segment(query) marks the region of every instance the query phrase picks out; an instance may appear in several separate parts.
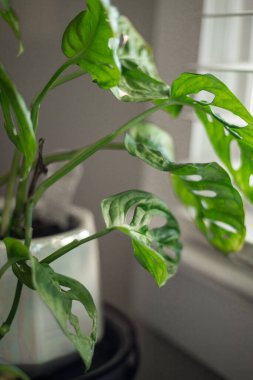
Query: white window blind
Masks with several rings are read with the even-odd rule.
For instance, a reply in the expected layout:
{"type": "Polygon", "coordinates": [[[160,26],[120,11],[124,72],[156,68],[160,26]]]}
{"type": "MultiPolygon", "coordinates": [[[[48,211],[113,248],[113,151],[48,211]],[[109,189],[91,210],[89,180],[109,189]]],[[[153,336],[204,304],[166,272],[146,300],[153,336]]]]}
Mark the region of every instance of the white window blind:
{"type": "MultiPolygon", "coordinates": [[[[203,11],[200,38],[199,51],[197,66],[197,71],[201,73],[211,72],[224,82],[238,97],[247,108],[252,112],[253,110],[253,0],[204,0],[203,5],[203,11]]],[[[197,120],[193,122],[192,135],[190,147],[190,158],[194,161],[202,162],[217,159],[207,138],[204,129],[197,120]]]]}
{"type": "MultiPolygon", "coordinates": [[[[252,114],[253,110],[253,0],[204,0],[203,5],[203,10],[197,67],[197,71],[201,73],[211,73],[215,75],[225,83],[235,94],[248,109],[252,114]]],[[[197,119],[193,120],[190,148],[190,159],[194,162],[209,162],[213,160],[218,161],[217,157],[214,152],[208,140],[203,127],[197,119]]],[[[251,232],[253,225],[253,207],[245,199],[246,209],[246,220],[247,232],[246,241],[253,243],[253,238],[251,232]]],[[[232,146],[234,166],[239,163],[240,157],[240,152],[236,144],[232,146]]],[[[236,116],[231,116],[231,123],[237,123],[236,116]]]]}

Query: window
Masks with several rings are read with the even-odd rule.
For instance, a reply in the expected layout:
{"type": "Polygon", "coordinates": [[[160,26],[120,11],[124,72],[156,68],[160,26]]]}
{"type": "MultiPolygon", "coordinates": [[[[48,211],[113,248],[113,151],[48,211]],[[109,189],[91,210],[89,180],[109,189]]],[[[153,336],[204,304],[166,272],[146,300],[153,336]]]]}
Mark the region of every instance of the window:
{"type": "MultiPolygon", "coordinates": [[[[253,113],[253,8],[252,1],[242,0],[204,0],[198,59],[197,70],[202,73],[212,73],[224,82],[236,95],[249,110],[253,113]]],[[[215,160],[217,161],[217,157],[213,151],[203,128],[199,121],[194,119],[193,124],[190,147],[190,159],[194,162],[205,162],[215,160]]],[[[246,202],[246,215],[247,235],[246,240],[252,243],[253,207],[246,202]]],[[[240,159],[240,151],[236,143],[232,148],[234,158],[232,165],[236,168],[240,159]]],[[[232,118],[228,121],[239,123],[232,118]]]]}

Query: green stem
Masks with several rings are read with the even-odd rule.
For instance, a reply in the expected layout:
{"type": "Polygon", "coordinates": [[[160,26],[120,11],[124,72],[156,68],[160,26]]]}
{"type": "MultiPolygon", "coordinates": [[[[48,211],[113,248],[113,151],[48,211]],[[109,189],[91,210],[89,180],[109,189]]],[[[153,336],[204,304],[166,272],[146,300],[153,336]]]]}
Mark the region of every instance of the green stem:
{"type": "MultiPolygon", "coordinates": [[[[78,149],[77,149],[66,151],[49,154],[44,156],[44,161],[45,165],[49,165],[53,163],[58,162],[67,161],[71,159],[84,148],[80,148],[78,149]]],[[[124,143],[109,143],[109,144],[101,148],[101,150],[125,150],[125,146],[124,143]]],[[[0,177],[0,187],[6,184],[7,183],[10,176],[10,172],[7,172],[1,176],[0,177]]],[[[18,168],[18,173],[20,173],[22,168],[18,168]]],[[[35,166],[36,162],[35,160],[33,167],[35,166]]]]}
{"type": "MultiPolygon", "coordinates": [[[[67,161],[71,159],[83,150],[88,148],[88,146],[83,148],[67,151],[59,152],[47,155],[44,157],[44,161],[45,165],[48,165],[52,163],[57,162],[67,161]]],[[[111,143],[107,145],[101,148],[101,149],[108,150],[125,150],[125,146],[124,143],[111,143]]]]}
{"type": "Polygon", "coordinates": [[[17,190],[16,199],[16,203],[13,215],[12,222],[12,226],[10,226],[15,228],[19,223],[20,217],[23,213],[25,204],[27,199],[27,189],[28,181],[26,180],[20,180],[20,182],[17,190]]]}
{"type": "Polygon", "coordinates": [[[64,165],[47,179],[41,183],[31,198],[30,198],[32,202],[36,203],[48,188],[58,181],[76,167],[91,156],[96,152],[108,144],[117,137],[125,132],[147,117],[171,103],[170,101],[163,104],[155,106],[145,111],[132,119],[114,132],[104,137],[88,147],[83,149],[78,153],[68,162],[64,165]]]}
{"type": "Polygon", "coordinates": [[[10,174],[10,172],[7,172],[1,176],[0,177],[0,187],[6,184],[8,181],[10,174]]]}
{"type": "Polygon", "coordinates": [[[41,103],[48,91],[52,88],[63,71],[65,71],[73,62],[72,60],[68,60],[61,66],[56,71],[41,91],[36,97],[32,105],[31,110],[31,117],[35,133],[36,133],[38,125],[39,110],[40,108],[41,103]]]}
{"type": "Polygon", "coordinates": [[[64,77],[57,79],[54,83],[50,88],[51,90],[61,85],[79,77],[87,74],[87,72],[81,69],[79,70],[74,72],[64,76],[64,77]]]}
{"type": "Polygon", "coordinates": [[[0,279],[3,275],[9,268],[12,264],[12,263],[11,261],[7,261],[0,269],[0,279]]]}
{"type": "Polygon", "coordinates": [[[16,150],[14,154],[14,155],[11,166],[10,173],[8,180],[5,199],[2,215],[1,236],[5,236],[9,229],[12,206],[13,199],[16,181],[17,177],[19,161],[20,157],[20,153],[16,150]]]}
{"type": "Polygon", "coordinates": [[[25,213],[25,244],[28,249],[29,249],[31,243],[33,231],[32,226],[33,207],[33,202],[31,202],[29,201],[26,206],[25,213]]]}
{"type": "Polygon", "coordinates": [[[13,321],[17,311],[21,295],[23,285],[21,281],[19,279],[17,283],[17,284],[14,298],[12,306],[8,316],[6,320],[2,325],[0,328],[0,339],[4,337],[4,336],[10,329],[10,327],[13,321]]]}
{"type": "Polygon", "coordinates": [[[110,230],[112,229],[104,229],[97,233],[89,236],[86,238],[79,240],[73,240],[73,241],[57,250],[42,260],[41,263],[44,263],[49,264],[58,259],[70,251],[77,247],[90,241],[96,239],[105,235],[112,231],[110,230]]]}

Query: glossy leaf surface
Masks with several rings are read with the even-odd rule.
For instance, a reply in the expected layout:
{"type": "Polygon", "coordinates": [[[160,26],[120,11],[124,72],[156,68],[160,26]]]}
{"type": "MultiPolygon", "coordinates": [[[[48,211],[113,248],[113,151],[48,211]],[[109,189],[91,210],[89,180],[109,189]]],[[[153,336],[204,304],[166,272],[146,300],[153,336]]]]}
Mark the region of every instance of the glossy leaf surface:
{"type": "Polygon", "coordinates": [[[159,99],[168,99],[169,86],[162,81],[159,76],[157,70],[154,60],[152,50],[148,44],[136,30],[131,23],[126,17],[122,16],[119,19],[119,32],[121,35],[121,44],[117,52],[120,61],[122,73],[120,83],[116,87],[112,89],[113,94],[121,101],[138,102],[159,99]]]}
{"type": "Polygon", "coordinates": [[[34,257],[32,260],[33,282],[36,290],[42,299],[48,307],[66,336],[72,343],[84,361],[87,369],[90,367],[96,340],[97,323],[96,316],[96,310],[95,305],[91,296],[87,289],[80,283],[78,281],[54,272],[50,266],[46,264],[40,264],[34,257]],[[81,303],[88,314],[92,321],[92,330],[90,335],[88,336],[83,333],[77,317],[72,311],[72,301],[77,301],[81,303]]]}
{"type": "Polygon", "coordinates": [[[15,12],[11,6],[9,0],[0,0],[0,5],[2,5],[2,7],[0,7],[0,14],[7,24],[9,25],[19,42],[19,53],[20,55],[24,51],[24,47],[21,38],[21,34],[19,22],[18,18],[15,12]]]}
{"type": "Polygon", "coordinates": [[[185,205],[190,208],[194,213],[193,217],[197,225],[209,241],[216,247],[226,253],[240,250],[243,244],[245,236],[244,215],[243,203],[238,192],[233,186],[229,177],[225,170],[215,163],[201,164],[178,164],[172,161],[173,153],[171,146],[171,140],[169,136],[166,137],[166,132],[151,124],[142,124],[132,128],[126,136],[125,143],[127,149],[132,155],[136,156],[157,169],[174,174],[173,181],[175,191],[185,205]]]}
{"type": "Polygon", "coordinates": [[[4,119],[4,127],[10,139],[24,156],[25,160],[25,172],[21,174],[25,176],[32,166],[37,147],[36,140],[31,120],[30,113],[23,99],[19,93],[2,65],[0,63],[0,103],[2,108],[4,119]],[[16,120],[13,119],[14,115],[16,120]]]}
{"type": "Polygon", "coordinates": [[[181,248],[179,227],[175,219],[168,209],[165,203],[150,193],[137,190],[132,190],[120,193],[106,199],[102,203],[102,212],[107,228],[119,230],[131,238],[135,257],[146,270],[152,274],[158,286],[164,285],[167,280],[175,274],[179,261],[181,248]],[[162,217],[163,223],[161,227],[151,227],[152,218],[162,217]],[[128,223],[128,217],[132,219],[128,223]],[[130,216],[132,210],[134,215],[130,216]]]}
{"type": "Polygon", "coordinates": [[[87,0],[87,10],[80,13],[71,21],[63,35],[62,46],[63,53],[91,75],[93,80],[101,87],[107,89],[112,87],[118,84],[120,77],[120,70],[115,51],[119,42],[117,36],[117,22],[118,14],[116,8],[112,7],[107,0],[87,0]]]}

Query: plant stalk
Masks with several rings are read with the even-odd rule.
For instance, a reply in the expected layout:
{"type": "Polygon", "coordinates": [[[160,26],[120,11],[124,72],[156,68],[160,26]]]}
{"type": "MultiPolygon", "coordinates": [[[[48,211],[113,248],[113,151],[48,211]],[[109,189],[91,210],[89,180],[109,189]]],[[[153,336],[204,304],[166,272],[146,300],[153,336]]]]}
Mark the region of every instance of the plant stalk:
{"type": "Polygon", "coordinates": [[[79,240],[74,240],[65,246],[57,250],[42,260],[40,263],[44,263],[49,264],[58,259],[64,255],[68,252],[75,248],[92,240],[96,239],[105,235],[109,233],[113,229],[107,229],[107,228],[95,234],[91,235],[86,238],[79,240]]]}
{"type": "Polygon", "coordinates": [[[10,329],[12,323],[16,314],[18,307],[21,295],[23,285],[21,281],[19,280],[18,279],[13,302],[11,309],[7,318],[0,328],[0,339],[3,338],[10,329]]]}
{"type": "Polygon", "coordinates": [[[74,62],[71,60],[67,60],[63,65],[59,67],[44,87],[41,91],[36,97],[31,107],[31,118],[34,130],[35,134],[36,133],[38,125],[39,110],[40,108],[41,103],[48,91],[54,86],[62,72],[63,72],[74,62]]]}
{"type": "Polygon", "coordinates": [[[147,117],[170,104],[171,104],[171,100],[163,104],[155,106],[145,111],[132,119],[128,122],[124,124],[118,129],[114,132],[106,136],[94,143],[88,147],[83,149],[72,158],[69,162],[64,165],[47,179],[40,184],[35,192],[31,198],[30,198],[32,202],[36,203],[48,188],[58,181],[76,167],[91,156],[96,152],[109,144],[113,140],[117,137],[125,132],[147,117]]]}
{"type": "Polygon", "coordinates": [[[61,85],[79,77],[87,74],[87,72],[81,69],[79,70],[74,72],[64,76],[64,77],[57,79],[54,83],[50,88],[51,90],[61,85]]]}
{"type": "Polygon", "coordinates": [[[10,171],[10,176],[9,174],[8,180],[4,205],[2,214],[1,235],[4,236],[7,234],[10,226],[10,221],[12,210],[12,204],[13,200],[16,181],[18,170],[19,168],[20,152],[16,150],[13,158],[10,171]]]}

